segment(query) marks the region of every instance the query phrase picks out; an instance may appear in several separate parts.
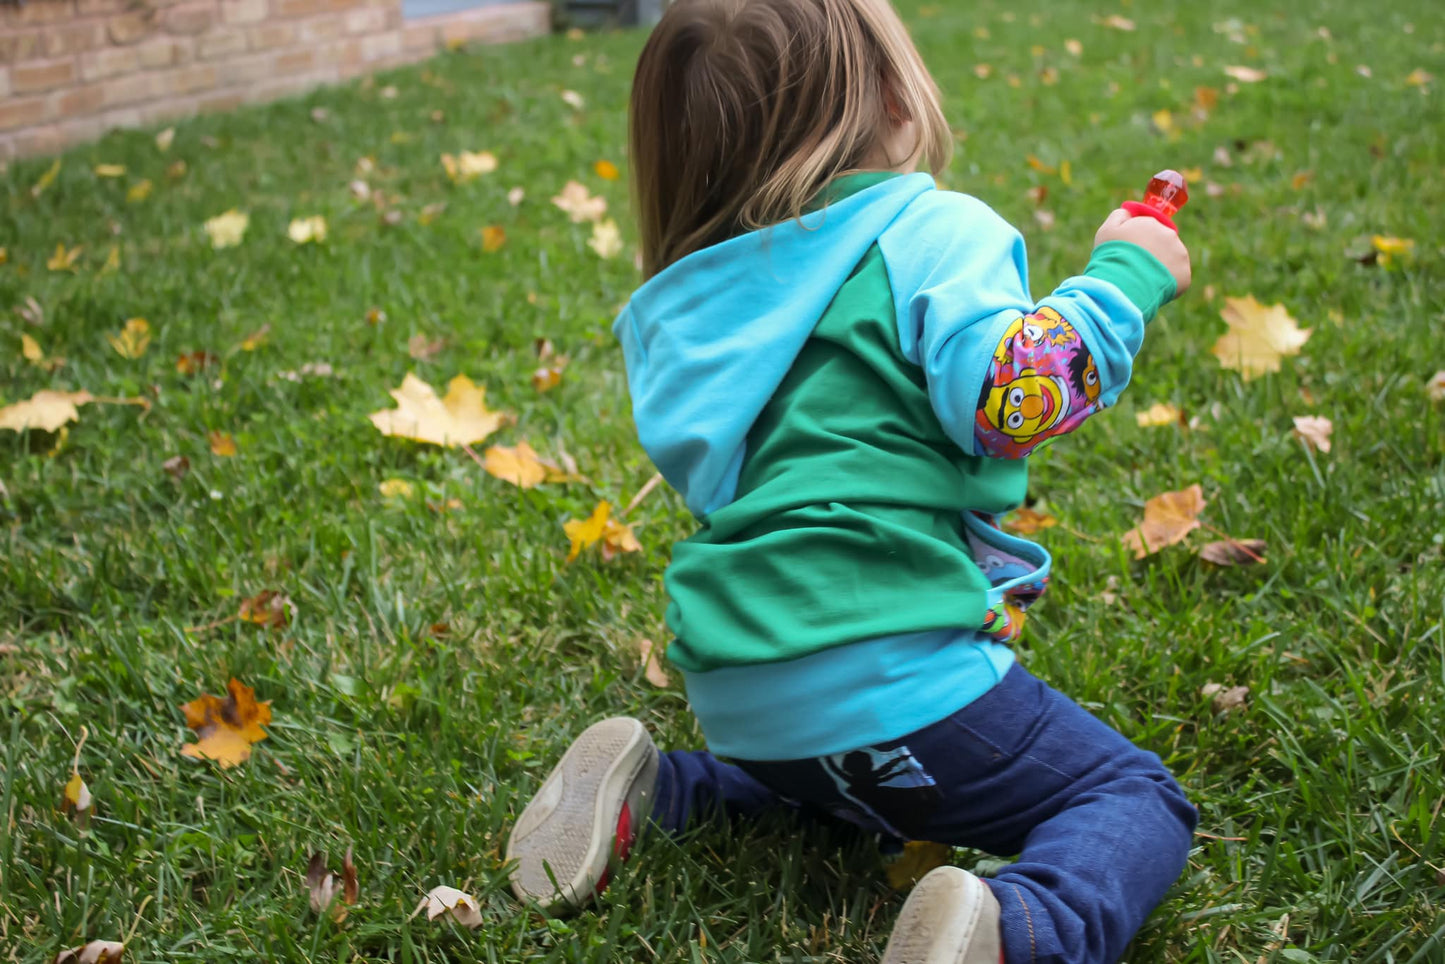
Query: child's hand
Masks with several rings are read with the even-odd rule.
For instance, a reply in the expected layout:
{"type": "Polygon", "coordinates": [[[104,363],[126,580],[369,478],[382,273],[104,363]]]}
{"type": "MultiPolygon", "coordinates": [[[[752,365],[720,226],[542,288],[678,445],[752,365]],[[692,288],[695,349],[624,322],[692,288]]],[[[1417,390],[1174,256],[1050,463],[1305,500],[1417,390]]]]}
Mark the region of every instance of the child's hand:
{"type": "Polygon", "coordinates": [[[1191,284],[1192,276],[1189,252],[1176,233],[1151,217],[1134,217],[1122,209],[1111,213],[1095,235],[1095,246],[1114,240],[1136,244],[1155,256],[1171,273],[1176,283],[1176,297],[1183,295],[1191,284]]]}

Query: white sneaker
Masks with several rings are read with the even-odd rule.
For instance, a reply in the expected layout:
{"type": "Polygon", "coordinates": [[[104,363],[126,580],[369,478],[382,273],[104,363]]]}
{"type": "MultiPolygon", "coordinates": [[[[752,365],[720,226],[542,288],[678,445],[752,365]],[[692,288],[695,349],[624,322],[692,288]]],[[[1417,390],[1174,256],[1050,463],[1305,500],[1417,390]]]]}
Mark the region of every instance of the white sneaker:
{"type": "Polygon", "coordinates": [[[649,817],[658,769],[658,751],[640,721],[619,716],[592,725],[577,738],[520,815],[507,844],[506,859],[517,863],[509,875],[513,890],[521,900],[533,900],[554,914],[578,909],[608,884],[611,859],[626,860],[641,828],[649,817]]]}
{"type": "Polygon", "coordinates": [[[907,899],[890,936],[882,964],[1002,964],[999,905],[990,888],[975,875],[951,865],[933,869],[921,879],[907,899]]]}

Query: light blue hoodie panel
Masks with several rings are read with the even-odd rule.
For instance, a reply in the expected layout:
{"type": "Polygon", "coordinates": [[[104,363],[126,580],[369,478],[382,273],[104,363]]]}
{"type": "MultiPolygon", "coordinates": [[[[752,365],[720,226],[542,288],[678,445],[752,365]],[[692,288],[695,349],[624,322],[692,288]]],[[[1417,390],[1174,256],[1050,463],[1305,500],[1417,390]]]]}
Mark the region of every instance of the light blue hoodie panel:
{"type": "Polygon", "coordinates": [[[854,268],[900,213],[922,197],[937,194],[931,176],[915,174],[888,179],[808,215],[705,248],[669,266],[637,290],[612,327],[623,348],[635,421],[641,443],[668,482],[682,494],[692,514],[701,518],[732,501],[744,459],[746,436],[786,375],[822,315],[854,268]]]}
{"type": "Polygon", "coordinates": [[[975,443],[975,415],[990,356],[1012,321],[1043,306],[1051,307],[1076,327],[1093,356],[1100,375],[1100,402],[1112,406],[1129,381],[1133,359],[1142,345],[1146,320],[1141,308],[1111,281],[1086,275],[1069,278],[1037,306],[1029,293],[1024,242],[1018,232],[983,202],[967,195],[933,190],[915,199],[878,238],[894,296],[901,352],[924,369],[933,409],[947,433],[964,451],[981,455],[975,443]]]}

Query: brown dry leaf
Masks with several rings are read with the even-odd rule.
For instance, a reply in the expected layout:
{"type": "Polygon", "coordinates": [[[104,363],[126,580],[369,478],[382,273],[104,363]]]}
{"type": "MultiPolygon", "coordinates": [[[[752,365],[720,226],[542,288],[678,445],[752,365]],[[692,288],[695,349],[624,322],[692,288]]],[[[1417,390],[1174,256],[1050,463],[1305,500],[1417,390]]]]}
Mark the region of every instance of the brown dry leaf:
{"type": "Polygon", "coordinates": [[[610,181],[616,181],[620,176],[620,172],[617,166],[613,162],[603,159],[594,162],[594,170],[600,178],[610,181]]]}
{"type": "Polygon", "coordinates": [[[82,946],[60,952],[54,960],[53,964],[116,964],[122,960],[125,944],[117,941],[92,941],[82,946]]]}
{"type": "Polygon", "coordinates": [[[884,868],[885,876],[890,887],[896,891],[902,891],[911,887],[927,873],[947,863],[952,854],[952,848],[945,844],[926,841],[908,841],[904,844],[902,852],[887,861],[884,868]]]}
{"type": "Polygon", "coordinates": [[[373,306],[366,311],[365,318],[367,323],[374,326],[384,323],[388,319],[385,310],[379,307],[373,306]]]}
{"type": "Polygon", "coordinates": [[[1330,452],[1331,448],[1332,421],[1326,417],[1314,416],[1294,416],[1293,421],[1293,434],[1308,446],[1325,453],[1330,452]]]}
{"type": "Polygon", "coordinates": [[[237,617],[242,621],[274,629],[284,628],[290,623],[296,612],[295,604],[283,593],[277,590],[265,590],[256,595],[243,600],[238,610],[237,617]]]}
{"type": "Polygon", "coordinates": [[[1408,86],[1422,87],[1427,85],[1435,78],[1431,73],[1421,68],[1416,68],[1407,75],[1404,82],[1408,86]]]}
{"type": "Polygon", "coordinates": [[[507,238],[506,232],[502,227],[494,225],[482,227],[480,231],[482,242],[482,250],[486,253],[493,253],[499,250],[505,245],[507,238]]]}
{"type": "Polygon", "coordinates": [[[978,79],[987,79],[992,75],[993,71],[992,66],[986,63],[976,63],[973,68],[973,72],[978,79]]]}
{"type": "Polygon", "coordinates": [[[115,351],[124,358],[137,359],[145,353],[151,341],[151,333],[148,321],[143,318],[132,318],[127,320],[119,334],[107,337],[108,342],[115,351]]]}
{"type": "Polygon", "coordinates": [[[57,243],[55,252],[47,261],[47,266],[50,271],[54,272],[75,270],[75,263],[83,251],[83,246],[67,249],[63,243],[57,243]]]}
{"type": "Polygon", "coordinates": [[[1438,402],[1445,401],[1445,370],[1439,370],[1425,383],[1425,389],[1427,397],[1433,402],[1438,402]]]}
{"type": "Polygon", "coordinates": [[[1113,14],[1096,21],[1100,25],[1125,32],[1131,32],[1136,30],[1136,24],[1133,20],[1118,14],[1113,14]]]}
{"type": "Polygon", "coordinates": [[[1003,525],[1004,529],[1011,532],[1024,535],[1030,535],[1058,524],[1058,520],[1050,514],[1037,511],[1026,506],[1021,506],[1008,516],[1003,525]]]}
{"type": "Polygon", "coordinates": [[[1246,707],[1246,703],[1250,688],[1246,686],[1225,687],[1221,684],[1211,682],[1201,688],[1201,695],[1211,699],[1214,709],[1217,713],[1223,713],[1246,707]]]}
{"type": "Polygon", "coordinates": [[[560,365],[538,368],[531,376],[531,383],[534,389],[540,393],[546,392],[561,384],[563,369],[560,365]]]}
{"type": "Polygon", "coordinates": [[[1142,427],[1159,427],[1182,422],[1182,413],[1178,408],[1168,403],[1157,402],[1145,411],[1136,412],[1136,423],[1142,427]]]}
{"type": "Polygon", "coordinates": [[[1268,77],[1267,71],[1247,66],[1235,65],[1224,67],[1224,73],[1237,81],[1248,83],[1254,83],[1262,81],[1268,77]]]}
{"type": "Polygon", "coordinates": [[[1064,40],[1064,47],[1069,54],[1076,57],[1081,56],[1083,52],[1083,45],[1078,39],[1072,38],[1064,40]]]}
{"type": "Polygon", "coordinates": [[[208,441],[211,453],[220,457],[233,457],[239,452],[232,435],[212,429],[207,434],[208,441]]]}
{"type": "Polygon", "coordinates": [[[607,209],[607,203],[604,198],[592,196],[584,185],[574,180],[570,180],[564,186],[561,192],[551,199],[554,205],[568,214],[573,223],[596,222],[602,219],[607,209]]]}
{"type": "Polygon", "coordinates": [[[184,375],[193,376],[201,373],[217,364],[220,360],[214,353],[204,350],[196,350],[178,355],[175,365],[177,372],[184,375]]]}
{"type": "Polygon", "coordinates": [[[190,470],[190,461],[185,455],[178,455],[165,460],[162,464],[163,471],[172,478],[178,481],[184,478],[190,470]]]}
{"type": "Polygon", "coordinates": [[[94,174],[100,178],[112,179],[123,177],[127,171],[125,165],[106,163],[95,164],[93,170],[94,174]]]}
{"type": "Polygon", "coordinates": [[[436,202],[424,206],[417,216],[417,222],[423,226],[431,225],[445,212],[446,206],[445,202],[436,202]]]}
{"type": "Polygon", "coordinates": [[[1311,170],[1305,170],[1297,173],[1291,178],[1291,188],[1296,191],[1300,190],[1311,182],[1314,178],[1314,172],[1311,170]]]}
{"type": "Polygon", "coordinates": [[[455,156],[445,153],[441,155],[441,162],[450,180],[456,183],[465,183],[485,174],[493,173],[498,168],[498,161],[494,155],[486,151],[477,152],[461,151],[455,156]]]}
{"type": "Polygon", "coordinates": [[[1206,561],[1219,566],[1251,565],[1265,562],[1264,553],[1267,547],[1265,541],[1256,539],[1226,539],[1209,543],[1199,549],[1198,555],[1206,561]]]}
{"type": "Polygon", "coordinates": [[[617,554],[639,552],[642,548],[633,531],[631,526],[614,519],[609,519],[604,523],[601,549],[603,561],[611,561],[617,554]]]}
{"type": "Polygon", "coordinates": [[[223,700],[208,693],[182,706],[187,725],[196,732],[199,741],[182,746],[182,755],[193,758],[216,760],[224,769],[237,765],[250,757],[253,744],[269,736],[262,727],[271,721],[270,701],[257,703],[253,689],[232,678],[228,684],[228,696],[223,700]]]}
{"type": "Polygon", "coordinates": [[[33,296],[27,296],[23,303],[14,307],[13,311],[27,324],[34,327],[38,327],[44,325],[44,311],[42,307],[33,296]]]}
{"type": "Polygon", "coordinates": [[[339,923],[345,919],[349,912],[349,906],[356,904],[359,894],[359,887],[356,868],[352,860],[352,851],[349,847],[344,858],[340,876],[329,873],[327,855],[323,852],[313,853],[310,859],[306,876],[310,907],[314,913],[323,914],[330,908],[332,919],[339,923]],[[335,903],[337,897],[341,897],[341,903],[335,903]]]}
{"type": "Polygon", "coordinates": [[[644,669],[644,676],[648,682],[659,688],[665,688],[670,685],[670,679],[660,663],[655,645],[651,639],[643,638],[638,642],[640,656],[644,669]]]}
{"type": "Polygon", "coordinates": [[[1045,174],[1053,174],[1057,172],[1057,168],[1047,164],[1033,154],[1027,154],[1025,158],[1026,164],[1034,171],[1045,174]]]}
{"type": "Polygon", "coordinates": [[[611,259],[622,252],[624,245],[617,223],[610,218],[593,224],[592,232],[587,244],[596,254],[605,259],[611,259]]]}
{"type": "Polygon", "coordinates": [[[127,192],[127,201],[131,203],[137,203],[143,201],[148,198],[153,188],[153,182],[149,179],[143,179],[130,186],[127,192]]]}
{"type": "Polygon", "coordinates": [[[209,238],[213,248],[219,250],[240,244],[249,224],[249,215],[233,208],[204,222],[203,227],[209,238]]]}
{"type": "Polygon", "coordinates": [[[52,164],[31,187],[30,192],[33,197],[39,197],[56,179],[61,169],[61,159],[55,159],[52,164]]]}
{"type": "Polygon", "coordinates": [[[465,927],[474,929],[484,922],[476,900],[464,892],[450,886],[439,886],[432,889],[422,900],[414,913],[425,910],[428,921],[448,913],[456,922],[465,927]]]}
{"type": "Polygon", "coordinates": [[[20,432],[26,429],[53,432],[67,423],[78,420],[78,407],[94,400],[93,396],[86,391],[68,392],[41,390],[28,399],[0,409],[0,428],[20,432]]]}
{"type": "Polygon", "coordinates": [[[32,364],[48,372],[53,371],[65,365],[67,361],[63,358],[47,356],[36,339],[28,334],[21,333],[22,357],[32,364]]]}
{"type": "Polygon", "coordinates": [[[1206,503],[1200,485],[1196,483],[1182,490],[1161,493],[1145,502],[1143,523],[1124,534],[1123,543],[1132,550],[1136,559],[1143,558],[1180,541],[1200,525],[1198,518],[1206,503]]]}
{"type": "Polygon", "coordinates": [[[408,354],[414,359],[420,361],[428,361],[444,349],[447,343],[444,338],[428,339],[426,335],[419,333],[412,336],[408,342],[408,354]]]}
{"type": "Polygon", "coordinates": [[[446,397],[439,398],[432,386],[409,372],[400,387],[389,392],[398,404],[396,408],[373,413],[367,417],[383,434],[450,447],[479,443],[496,431],[507,418],[503,413],[487,409],[485,405],[485,387],[476,385],[464,375],[458,375],[449,382],[446,397]]]}
{"type": "Polygon", "coordinates": [[[1247,381],[1259,375],[1280,370],[1280,358],[1287,355],[1295,355],[1310,337],[1312,329],[1301,329],[1282,304],[1263,306],[1252,295],[1241,298],[1225,298],[1225,308],[1220,311],[1230,330],[1216,342],[1212,350],[1223,368],[1239,371],[1243,379],[1247,381]]]}
{"type": "Polygon", "coordinates": [[[272,327],[269,323],[265,323],[258,329],[245,337],[239,344],[240,350],[251,353],[265,343],[269,336],[272,327]]]}
{"type": "Polygon", "coordinates": [[[492,446],[487,449],[484,456],[484,469],[490,475],[524,489],[530,489],[544,482],[563,482],[572,480],[574,476],[565,471],[553,461],[540,457],[527,441],[522,440],[514,447],[492,446]]]}

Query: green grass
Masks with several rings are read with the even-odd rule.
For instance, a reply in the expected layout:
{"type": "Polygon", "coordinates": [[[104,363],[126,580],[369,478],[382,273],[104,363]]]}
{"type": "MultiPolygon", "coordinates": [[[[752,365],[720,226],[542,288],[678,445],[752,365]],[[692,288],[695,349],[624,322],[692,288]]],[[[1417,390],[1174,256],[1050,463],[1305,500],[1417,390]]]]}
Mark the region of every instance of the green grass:
{"type": "MultiPolygon", "coordinates": [[[[645,552],[604,564],[594,555],[568,567],[561,524],[604,498],[624,503],[652,473],[632,434],[620,356],[606,326],[637,280],[629,255],[603,262],[549,199],[571,177],[604,194],[630,240],[625,188],[591,172],[601,157],[623,165],[625,93],[642,36],[630,33],[475,51],[296,101],[182,123],[166,155],[147,132],[121,132],[67,154],[57,181],[36,199],[29,191],[51,160],[16,162],[0,178],[0,393],[7,404],[48,386],[151,399],[152,408],[88,405],[64,440],[0,434],[0,959],[37,963],[84,939],[128,937],[131,961],[867,961],[879,954],[897,907],[866,841],[781,818],[648,843],[593,913],[546,923],[509,898],[498,852],[513,818],[573,734],[604,714],[638,714],[667,748],[700,744],[681,690],[649,687],[634,655],[637,637],[663,638],[661,569],[690,522],[674,494],[657,492],[635,513],[645,552]],[[438,385],[463,370],[518,420],[495,438],[569,449],[592,482],[521,492],[486,476],[463,454],[382,438],[366,420],[409,369],[438,385]],[[236,675],[274,703],[272,733],[247,764],[227,772],[179,756],[188,734],[177,706],[236,675]],[[355,846],[362,900],[341,926],[310,915],[302,881],[310,851],[355,846]],[[407,918],[422,893],[445,882],[479,897],[487,924],[471,934],[407,918]],[[298,617],[283,633],[228,621],[242,598],[271,587],[291,595],[298,617]],[[90,733],[79,760],[98,812],[84,834],[56,807],[82,727],[90,733]],[[346,189],[363,154],[406,219],[390,228],[346,189]],[[538,336],[573,356],[561,388],[539,396],[528,383],[538,336]],[[439,152],[491,149],[500,170],[462,187],[445,180],[439,152]],[[213,252],[200,224],[233,206],[251,213],[242,246],[213,252]],[[156,338],[142,359],[124,360],[104,340],[134,315],[150,319],[156,338]],[[289,218],[320,213],[331,223],[328,243],[299,249],[284,238],[289,218]],[[22,331],[68,364],[49,374],[19,358],[22,331]],[[202,348],[224,359],[201,378],[178,374],[175,356],[202,348]],[[55,244],[85,245],[75,274],[46,271],[55,244]],[[405,345],[414,333],[448,341],[430,362],[411,361],[405,345]],[[390,477],[415,483],[415,500],[389,504],[376,487],[390,477]],[[323,360],[335,376],[288,381],[277,374],[323,360]],[[210,455],[209,430],[233,433],[238,457],[210,455]],[[478,227],[504,226],[507,246],[483,255],[478,227]],[[31,296],[45,311],[40,328],[7,311],[31,296]],[[127,204],[126,186],[143,176],[156,182],[149,200],[127,204]],[[161,467],[174,454],[190,458],[190,475],[174,482],[161,467]],[[265,323],[272,336],[252,353],[237,344],[265,323]],[[96,179],[98,162],[126,164],[125,180],[96,179]],[[448,207],[427,227],[416,216],[435,201],[448,207]],[[581,113],[561,101],[563,87],[586,96],[581,113]],[[98,273],[113,243],[123,270],[98,273]]],[[[1063,522],[1043,534],[1058,573],[1020,657],[1036,672],[1166,759],[1202,808],[1201,834],[1183,879],[1132,947],[1130,961],[1445,961],[1442,733],[1445,729],[1445,419],[1422,385],[1444,362],[1441,210],[1445,210],[1441,84],[1407,85],[1415,67],[1445,79],[1445,52],[1428,10],[1412,0],[1346,3],[1131,4],[1135,33],[1106,28],[1084,2],[986,0],[906,9],[961,140],[946,185],[982,196],[1028,235],[1036,294],[1080,268],[1097,222],[1160,166],[1201,167],[1223,196],[1197,189],[1180,220],[1195,257],[1197,289],[1154,324],[1121,407],[1035,460],[1034,491],[1063,522]],[[1116,543],[1151,494],[1202,482],[1210,526],[1270,542],[1266,566],[1210,569],[1181,546],[1136,563],[1116,543]],[[1314,336],[1281,373],[1246,383],[1211,358],[1223,295],[1284,303],[1314,336]],[[1346,259],[1346,247],[1373,232],[1416,239],[1414,262],[1388,271],[1346,259]],[[1229,91],[1201,124],[1188,116],[1196,86],[1224,89],[1228,64],[1268,67],[1270,79],[1229,91]],[[1288,432],[1300,413],[1334,419],[1334,452],[1308,453],[1288,432]],[[1200,420],[1196,428],[1138,428],[1133,412],[1169,400],[1200,420]],[[1251,687],[1248,709],[1218,716],[1199,690],[1210,681],[1251,687]],[[1040,183],[1057,224],[1042,231],[1026,190],[1040,183]],[[1072,185],[1029,165],[1071,163],[1072,185]],[[1150,126],[1157,110],[1172,110],[1173,136],[1150,126]],[[1245,37],[1211,28],[1234,15],[1245,37]]]]}

